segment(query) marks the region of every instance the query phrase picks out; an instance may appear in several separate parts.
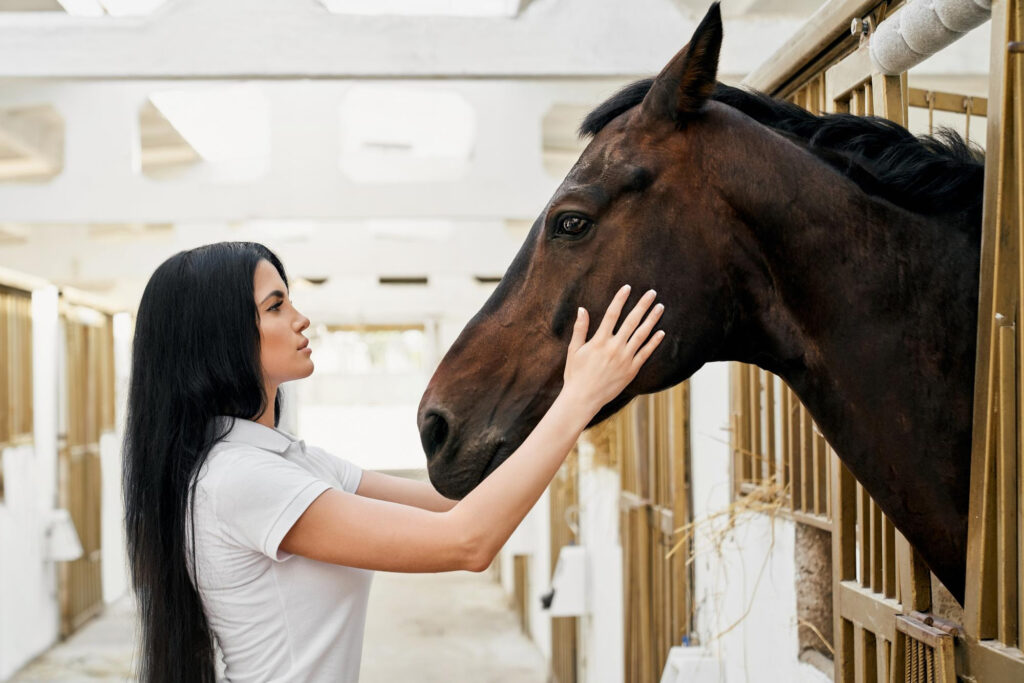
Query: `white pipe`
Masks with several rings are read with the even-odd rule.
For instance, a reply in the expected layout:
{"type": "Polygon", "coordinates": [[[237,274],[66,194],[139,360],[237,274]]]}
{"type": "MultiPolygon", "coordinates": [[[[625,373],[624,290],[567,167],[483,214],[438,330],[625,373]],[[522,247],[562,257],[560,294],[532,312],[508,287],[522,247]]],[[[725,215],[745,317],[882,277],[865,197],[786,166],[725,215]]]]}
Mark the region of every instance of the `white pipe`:
{"type": "Polygon", "coordinates": [[[880,23],[870,38],[869,51],[874,67],[882,73],[890,75],[900,74],[951,44],[971,30],[985,23],[991,16],[991,0],[911,0],[894,14],[880,23]]]}

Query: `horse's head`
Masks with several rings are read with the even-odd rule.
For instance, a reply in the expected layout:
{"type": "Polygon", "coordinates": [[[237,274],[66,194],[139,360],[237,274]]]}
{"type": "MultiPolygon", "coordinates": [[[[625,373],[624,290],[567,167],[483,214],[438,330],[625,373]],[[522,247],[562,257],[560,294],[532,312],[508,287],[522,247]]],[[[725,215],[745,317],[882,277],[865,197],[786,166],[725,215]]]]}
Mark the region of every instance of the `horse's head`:
{"type": "Polygon", "coordinates": [[[418,421],[432,483],[445,495],[461,498],[519,446],[560,392],[567,346],[578,306],[590,310],[592,332],[616,290],[624,283],[632,284],[632,302],[652,287],[666,307],[660,326],[668,335],[626,391],[600,411],[594,423],[611,415],[638,394],[657,391],[682,381],[713,356],[724,338],[729,316],[727,274],[720,264],[729,236],[720,227],[728,210],[705,182],[715,160],[704,152],[700,137],[715,84],[722,30],[720,13],[715,3],[686,45],[653,81],[628,88],[589,115],[581,130],[595,136],[542,212],[495,292],[462,332],[438,367],[420,403],[418,421]],[[637,87],[647,92],[636,107],[637,87]]]}

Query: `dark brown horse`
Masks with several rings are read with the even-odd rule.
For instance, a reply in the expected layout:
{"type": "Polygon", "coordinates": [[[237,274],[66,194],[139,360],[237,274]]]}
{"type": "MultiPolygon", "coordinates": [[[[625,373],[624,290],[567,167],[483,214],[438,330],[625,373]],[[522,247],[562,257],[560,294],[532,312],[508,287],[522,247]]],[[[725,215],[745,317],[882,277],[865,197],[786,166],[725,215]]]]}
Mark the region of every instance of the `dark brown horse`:
{"type": "Polygon", "coordinates": [[[789,104],[715,83],[722,28],[717,4],[711,9],[688,44],[656,78],[627,87],[588,116],[581,130],[594,138],[546,206],[497,289],[451,347],[424,394],[418,415],[431,481],[443,494],[461,498],[492,471],[521,443],[559,393],[566,350],[577,305],[600,314],[620,284],[631,283],[636,296],[653,287],[666,307],[661,326],[668,336],[631,385],[596,416],[596,424],[639,395],[681,383],[706,362],[733,360],[753,363],[782,377],[797,393],[843,461],[959,600],[964,590],[972,397],[976,340],[982,163],[958,137],[918,138],[888,121],[841,115],[816,117],[789,104]]]}

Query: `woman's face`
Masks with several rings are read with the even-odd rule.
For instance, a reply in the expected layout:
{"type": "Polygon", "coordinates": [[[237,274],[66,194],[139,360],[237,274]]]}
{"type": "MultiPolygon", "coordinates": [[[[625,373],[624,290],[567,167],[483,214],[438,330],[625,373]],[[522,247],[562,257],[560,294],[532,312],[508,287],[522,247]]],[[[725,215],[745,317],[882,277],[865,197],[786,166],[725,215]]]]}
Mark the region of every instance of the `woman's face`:
{"type": "Polygon", "coordinates": [[[265,382],[275,386],[287,381],[308,377],[314,368],[307,339],[301,334],[311,322],[292,306],[287,287],[274,266],[269,261],[261,260],[257,265],[254,276],[254,295],[259,314],[259,322],[261,349],[261,362],[265,382]]]}

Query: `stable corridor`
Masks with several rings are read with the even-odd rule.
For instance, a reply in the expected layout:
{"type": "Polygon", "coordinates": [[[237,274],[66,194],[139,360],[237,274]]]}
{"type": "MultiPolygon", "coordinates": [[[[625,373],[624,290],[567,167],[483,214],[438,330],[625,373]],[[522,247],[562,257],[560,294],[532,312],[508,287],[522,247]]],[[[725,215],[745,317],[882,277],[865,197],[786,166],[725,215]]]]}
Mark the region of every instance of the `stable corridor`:
{"type": "MultiPolygon", "coordinates": [[[[490,574],[459,573],[414,575],[377,573],[371,593],[360,683],[391,683],[395,681],[499,683],[542,683],[547,680],[545,660],[535,645],[520,631],[515,614],[507,607],[505,595],[490,574]]],[[[84,681],[124,681],[130,676],[134,637],[134,612],[131,600],[121,599],[63,643],[57,645],[12,677],[11,682],[59,681],[65,683],[84,681]]]]}

